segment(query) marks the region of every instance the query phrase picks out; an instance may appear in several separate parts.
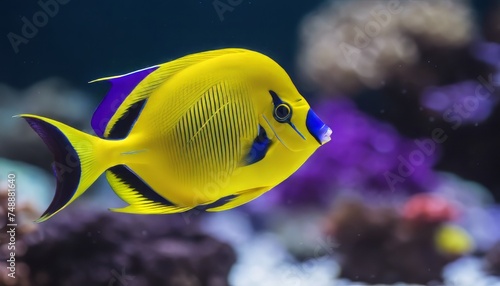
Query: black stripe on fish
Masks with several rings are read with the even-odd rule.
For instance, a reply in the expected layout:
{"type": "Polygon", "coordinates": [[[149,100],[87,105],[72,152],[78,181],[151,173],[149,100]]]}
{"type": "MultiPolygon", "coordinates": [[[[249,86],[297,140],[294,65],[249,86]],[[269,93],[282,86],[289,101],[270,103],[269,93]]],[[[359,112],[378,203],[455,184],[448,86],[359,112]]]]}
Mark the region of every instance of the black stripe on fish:
{"type": "Polygon", "coordinates": [[[130,106],[124,114],[120,117],[112,128],[109,134],[106,138],[111,139],[122,139],[126,137],[129,133],[139,116],[146,102],[146,99],[134,103],[130,106]]]}
{"type": "Polygon", "coordinates": [[[123,165],[117,165],[107,170],[114,174],[119,180],[125,184],[130,187],[130,191],[137,193],[142,199],[147,201],[151,203],[155,203],[167,206],[174,206],[175,204],[161,196],[157,193],[131,170],[127,166],[123,165]]]}
{"type": "Polygon", "coordinates": [[[272,90],[269,90],[269,92],[272,98],[274,106],[276,107],[280,104],[283,103],[283,102],[277,94],[277,93],[272,90]]]}

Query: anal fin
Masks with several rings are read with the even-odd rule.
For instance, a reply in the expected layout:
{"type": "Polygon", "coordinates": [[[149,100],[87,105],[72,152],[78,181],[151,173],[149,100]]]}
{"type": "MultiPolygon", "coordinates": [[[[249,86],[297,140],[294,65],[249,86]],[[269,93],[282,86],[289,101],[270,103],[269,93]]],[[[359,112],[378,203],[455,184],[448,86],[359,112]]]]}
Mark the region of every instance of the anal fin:
{"type": "Polygon", "coordinates": [[[111,168],[106,172],[106,176],[111,186],[117,195],[130,205],[119,209],[114,208],[109,210],[116,212],[140,214],[167,214],[184,212],[192,208],[178,206],[158,194],[138,176],[125,165],[118,165],[111,168]]]}
{"type": "Polygon", "coordinates": [[[153,206],[145,208],[146,207],[134,205],[129,205],[129,206],[122,208],[110,208],[109,210],[114,212],[134,214],[169,214],[182,213],[188,211],[193,208],[188,207],[166,206],[153,206]]]}

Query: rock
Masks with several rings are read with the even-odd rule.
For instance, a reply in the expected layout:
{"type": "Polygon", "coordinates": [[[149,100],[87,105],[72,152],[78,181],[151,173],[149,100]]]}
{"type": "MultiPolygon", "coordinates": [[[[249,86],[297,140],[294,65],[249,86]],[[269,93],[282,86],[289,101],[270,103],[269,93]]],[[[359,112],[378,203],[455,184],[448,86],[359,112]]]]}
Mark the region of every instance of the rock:
{"type": "Polygon", "coordinates": [[[73,208],[67,209],[48,221],[41,224],[39,230],[26,238],[28,249],[22,260],[30,267],[30,278],[33,284],[41,286],[74,285],[138,285],[194,285],[221,286],[228,285],[228,274],[236,259],[236,255],[232,247],[201,232],[196,222],[186,223],[181,215],[157,216],[144,216],[103,212],[94,213],[87,208],[73,208]]]}

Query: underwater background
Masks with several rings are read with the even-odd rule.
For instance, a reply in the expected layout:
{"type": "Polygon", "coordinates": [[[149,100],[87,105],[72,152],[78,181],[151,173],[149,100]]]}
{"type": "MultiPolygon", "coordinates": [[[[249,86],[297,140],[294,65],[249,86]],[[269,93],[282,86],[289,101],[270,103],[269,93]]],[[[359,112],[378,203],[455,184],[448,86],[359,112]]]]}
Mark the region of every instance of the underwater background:
{"type": "Polygon", "coordinates": [[[0,285],[212,285],[500,285],[500,1],[431,0],[271,1],[214,0],[204,1],[102,1],[42,0],[5,2],[0,10],[0,151],[0,244],[0,285]],[[316,112],[333,130],[332,141],[321,148],[289,179],[249,204],[221,213],[192,212],[165,216],[145,216],[111,213],[106,208],[123,205],[102,177],[89,192],[45,223],[32,223],[50,203],[55,187],[49,151],[24,121],[11,116],[22,113],[35,113],[58,120],[90,133],[90,117],[109,87],[105,84],[87,84],[91,80],[108,75],[121,74],[197,52],[227,47],[241,47],[262,52],[281,64],[316,112]],[[9,215],[9,191],[14,183],[16,191],[15,263],[11,260],[9,215]],[[15,264],[15,279],[9,274],[15,264]]]}

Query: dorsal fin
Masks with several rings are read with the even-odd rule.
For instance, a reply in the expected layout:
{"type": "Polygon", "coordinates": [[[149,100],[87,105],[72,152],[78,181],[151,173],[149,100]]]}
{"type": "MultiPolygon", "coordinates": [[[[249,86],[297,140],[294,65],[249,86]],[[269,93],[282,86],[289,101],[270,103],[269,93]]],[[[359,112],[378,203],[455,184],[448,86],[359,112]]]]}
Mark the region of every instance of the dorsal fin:
{"type": "MultiPolygon", "coordinates": [[[[188,67],[213,58],[229,54],[248,52],[250,50],[230,48],[232,49],[223,49],[204,52],[188,55],[178,59],[159,65],[143,69],[123,75],[102,78],[91,81],[90,83],[101,81],[111,81],[112,87],[93,115],[92,120],[92,126],[97,135],[104,138],[108,138],[114,125],[127,113],[131,106],[140,101],[147,99],[152,93],[155,90],[172,76],[188,67]]],[[[126,126],[129,129],[133,126],[126,126]]]]}
{"type": "Polygon", "coordinates": [[[126,98],[142,80],[158,68],[158,66],[154,66],[123,75],[104,78],[91,81],[90,83],[107,80],[111,83],[111,88],[102,101],[94,113],[91,122],[92,127],[98,136],[105,137],[104,134],[110,120],[126,98]]]}

